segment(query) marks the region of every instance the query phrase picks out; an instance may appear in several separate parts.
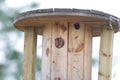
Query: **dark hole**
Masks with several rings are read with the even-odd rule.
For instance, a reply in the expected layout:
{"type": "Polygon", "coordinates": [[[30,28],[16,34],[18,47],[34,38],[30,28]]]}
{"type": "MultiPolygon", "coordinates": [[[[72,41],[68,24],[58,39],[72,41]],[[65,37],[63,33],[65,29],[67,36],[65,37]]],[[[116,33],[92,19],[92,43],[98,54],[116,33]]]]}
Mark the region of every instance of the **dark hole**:
{"type": "Polygon", "coordinates": [[[79,23],[75,23],[74,26],[74,27],[77,31],[80,27],[79,23]]]}

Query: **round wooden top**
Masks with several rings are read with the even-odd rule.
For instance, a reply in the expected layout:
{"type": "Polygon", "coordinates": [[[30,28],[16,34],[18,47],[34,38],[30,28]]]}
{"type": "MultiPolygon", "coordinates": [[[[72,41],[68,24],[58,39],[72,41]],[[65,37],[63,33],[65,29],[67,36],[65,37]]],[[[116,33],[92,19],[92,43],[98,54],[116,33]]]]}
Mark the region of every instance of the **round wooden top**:
{"type": "Polygon", "coordinates": [[[15,16],[14,22],[14,26],[18,29],[24,31],[24,28],[27,27],[38,27],[39,29],[39,34],[42,34],[42,26],[43,28],[45,24],[55,22],[62,22],[60,21],[66,22],[64,21],[69,22],[81,22],[89,26],[90,27],[92,27],[93,32],[93,36],[99,36],[101,31],[101,27],[106,26],[110,26],[110,29],[114,29],[115,33],[116,32],[120,29],[118,28],[119,24],[119,21],[120,19],[112,15],[102,12],[94,10],[90,10],[74,9],[42,9],[38,10],[35,10],[26,12],[19,14],[16,18],[15,16]]]}

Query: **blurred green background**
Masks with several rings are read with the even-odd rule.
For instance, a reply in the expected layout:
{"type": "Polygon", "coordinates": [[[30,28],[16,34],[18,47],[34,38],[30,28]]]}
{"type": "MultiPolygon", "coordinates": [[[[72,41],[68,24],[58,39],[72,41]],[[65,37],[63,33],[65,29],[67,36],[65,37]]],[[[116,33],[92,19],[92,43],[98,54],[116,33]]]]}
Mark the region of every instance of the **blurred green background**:
{"type": "MultiPolygon", "coordinates": [[[[15,8],[11,8],[6,5],[6,1],[8,0],[0,0],[0,58],[1,56],[0,63],[0,80],[21,80],[22,72],[22,68],[23,54],[22,52],[18,50],[17,45],[18,44],[20,39],[23,39],[23,33],[14,28],[13,23],[14,17],[20,13],[21,11],[34,9],[38,7],[39,5],[41,5],[36,2],[32,2],[24,6],[19,7],[15,8]]],[[[36,72],[40,72],[40,65],[41,61],[40,57],[37,57],[36,62],[37,62],[36,67],[36,72]]],[[[16,2],[15,4],[17,4],[16,2]]]]}

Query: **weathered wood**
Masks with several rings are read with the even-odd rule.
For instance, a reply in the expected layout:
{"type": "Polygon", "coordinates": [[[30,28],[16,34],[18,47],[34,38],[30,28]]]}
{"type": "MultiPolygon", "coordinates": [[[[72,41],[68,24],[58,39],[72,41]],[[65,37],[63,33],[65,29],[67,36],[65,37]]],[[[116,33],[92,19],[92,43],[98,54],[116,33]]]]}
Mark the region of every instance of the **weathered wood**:
{"type": "Polygon", "coordinates": [[[37,29],[32,27],[29,27],[25,28],[25,41],[24,45],[25,43],[24,50],[24,59],[23,74],[23,80],[35,80],[35,74],[36,60],[36,51],[37,37],[37,29]]]}
{"type": "Polygon", "coordinates": [[[91,76],[92,64],[92,31],[91,27],[87,26],[85,26],[85,42],[84,55],[84,80],[91,80],[91,76]]]}
{"type": "MultiPolygon", "coordinates": [[[[83,22],[87,24],[89,22],[88,26],[90,24],[92,25],[89,27],[94,27],[93,30],[93,36],[99,36],[100,34],[102,24],[103,25],[107,26],[109,23],[110,17],[114,18],[111,21],[112,24],[114,28],[115,33],[116,32],[118,32],[119,28],[117,27],[118,25],[117,19],[118,20],[120,19],[112,15],[99,11],[94,10],[90,10],[74,9],[38,9],[40,10],[36,10],[30,11],[20,14],[15,18],[14,23],[15,27],[19,29],[20,30],[24,31],[24,27],[32,26],[33,27],[37,26],[44,25],[47,23],[52,22],[67,21],[70,22],[74,21],[79,22],[83,22]],[[96,22],[100,23],[101,24],[96,24],[96,22]],[[97,31],[95,30],[98,29],[97,31]]],[[[42,33],[43,32],[39,33],[42,34],[42,33]]]]}
{"type": "Polygon", "coordinates": [[[51,35],[52,31],[51,33],[52,27],[51,26],[53,25],[49,24],[46,24],[43,30],[43,46],[42,50],[43,48],[42,53],[42,68],[41,72],[42,76],[41,74],[41,80],[51,80],[51,59],[52,55],[51,57],[52,52],[51,54],[52,40],[52,36],[51,35]]]}
{"type": "Polygon", "coordinates": [[[83,74],[84,70],[84,57],[83,59],[84,55],[84,49],[85,43],[84,39],[85,33],[84,35],[85,31],[85,27],[84,24],[80,23],[79,22],[80,28],[79,29],[75,29],[74,27],[74,23],[71,22],[69,25],[69,43],[68,48],[69,46],[68,51],[68,80],[84,80],[83,76],[84,72],[83,74]]]}
{"type": "Polygon", "coordinates": [[[67,22],[55,22],[57,23],[53,23],[52,30],[52,58],[51,73],[51,80],[67,80],[67,42],[68,38],[67,40],[68,32],[68,27],[67,22]]]}
{"type": "Polygon", "coordinates": [[[99,79],[97,80],[111,80],[111,74],[112,60],[113,46],[114,31],[115,30],[110,30],[108,26],[104,26],[102,30],[101,36],[100,47],[99,62],[99,78],[98,76],[99,79]]]}

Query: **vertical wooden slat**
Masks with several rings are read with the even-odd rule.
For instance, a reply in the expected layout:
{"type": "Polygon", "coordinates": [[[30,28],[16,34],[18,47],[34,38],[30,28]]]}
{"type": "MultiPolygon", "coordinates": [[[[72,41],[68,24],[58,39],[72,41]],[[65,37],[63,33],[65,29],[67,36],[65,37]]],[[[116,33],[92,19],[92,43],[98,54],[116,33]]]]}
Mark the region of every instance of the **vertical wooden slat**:
{"type": "Polygon", "coordinates": [[[35,72],[36,58],[36,51],[37,37],[37,31],[36,30],[38,29],[31,27],[27,27],[29,28],[25,28],[25,39],[24,54],[24,59],[23,74],[23,80],[35,80],[35,72]]]}
{"type": "Polygon", "coordinates": [[[50,23],[48,24],[46,24],[43,30],[43,44],[42,57],[42,69],[41,74],[42,72],[41,80],[50,80],[51,76],[51,70],[50,72],[51,68],[51,44],[52,46],[51,40],[52,42],[51,33],[51,28],[52,28],[50,23]]]}
{"type": "Polygon", "coordinates": [[[92,32],[91,27],[87,26],[85,28],[85,43],[84,56],[84,80],[91,80],[91,72],[92,66],[91,68],[92,64],[92,32]]]}
{"type": "Polygon", "coordinates": [[[71,22],[69,25],[69,41],[68,56],[68,80],[83,80],[83,71],[84,67],[83,69],[84,63],[83,62],[84,48],[85,44],[84,39],[84,33],[85,29],[84,24],[80,23],[78,24],[80,24],[80,28],[79,29],[75,29],[74,27],[74,23],[71,22]]]}
{"type": "Polygon", "coordinates": [[[52,31],[52,63],[51,67],[52,65],[51,76],[51,80],[67,80],[67,41],[68,31],[68,27],[67,22],[57,22],[53,24],[52,31]],[[62,43],[60,42],[64,42],[64,43],[63,47],[57,46],[60,48],[58,48],[54,45],[59,45],[59,41],[61,45],[62,43]],[[59,40],[59,39],[63,39],[64,40],[59,40]]]}
{"type": "Polygon", "coordinates": [[[97,80],[111,80],[111,74],[112,60],[113,46],[114,31],[114,30],[107,29],[109,28],[106,26],[104,26],[102,30],[101,36],[100,47],[99,62],[99,78],[98,76],[99,79],[97,80]]]}

